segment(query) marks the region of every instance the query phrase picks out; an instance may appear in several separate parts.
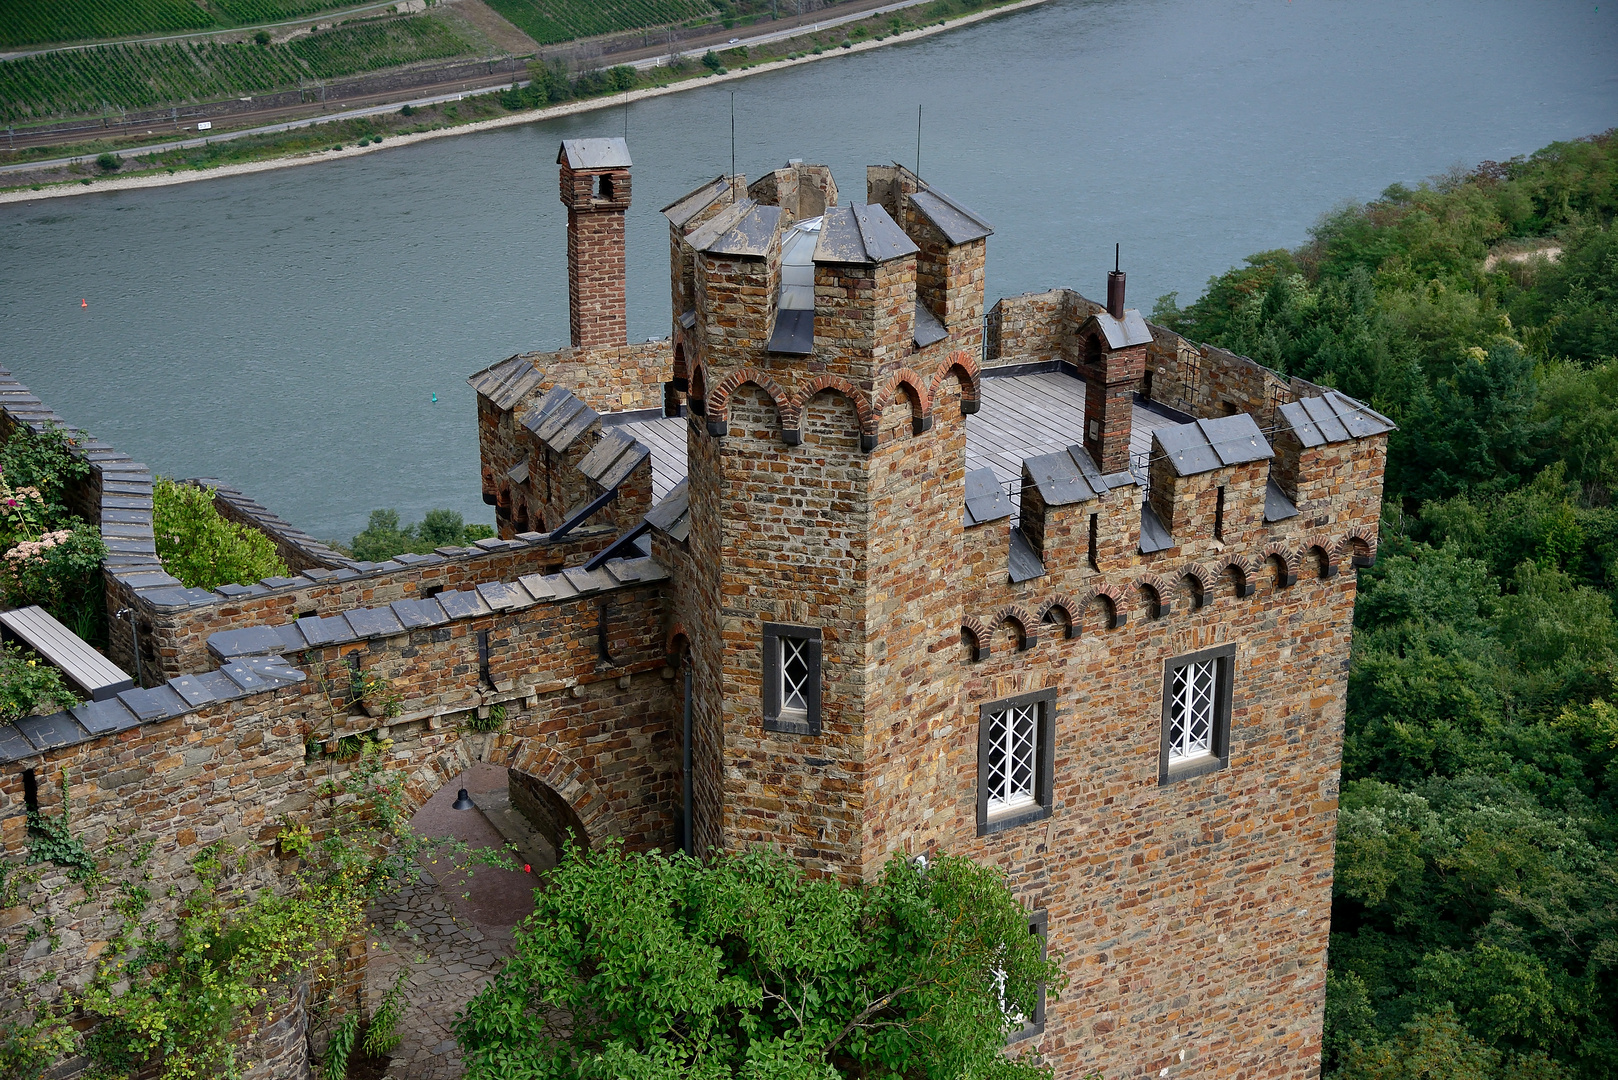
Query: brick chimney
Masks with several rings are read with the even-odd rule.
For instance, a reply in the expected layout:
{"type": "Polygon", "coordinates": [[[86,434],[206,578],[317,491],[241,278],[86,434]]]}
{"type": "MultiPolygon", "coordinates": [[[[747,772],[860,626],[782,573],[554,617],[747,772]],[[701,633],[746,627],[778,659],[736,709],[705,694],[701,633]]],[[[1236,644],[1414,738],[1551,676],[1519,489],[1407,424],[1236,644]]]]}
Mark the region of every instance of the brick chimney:
{"type": "Polygon", "coordinates": [[[1079,366],[1086,383],[1084,444],[1105,474],[1129,470],[1133,399],[1145,371],[1147,349],[1151,341],[1150,332],[1137,310],[1125,309],[1125,275],[1119,268],[1115,249],[1115,270],[1108,273],[1106,309],[1094,313],[1080,329],[1079,337],[1084,353],[1079,366]]]}
{"type": "Polygon", "coordinates": [[[568,208],[568,267],[570,331],[572,347],[621,346],[627,343],[625,275],[625,213],[631,201],[630,174],[631,159],[623,138],[564,140],[558,154],[561,200],[568,208]]]}

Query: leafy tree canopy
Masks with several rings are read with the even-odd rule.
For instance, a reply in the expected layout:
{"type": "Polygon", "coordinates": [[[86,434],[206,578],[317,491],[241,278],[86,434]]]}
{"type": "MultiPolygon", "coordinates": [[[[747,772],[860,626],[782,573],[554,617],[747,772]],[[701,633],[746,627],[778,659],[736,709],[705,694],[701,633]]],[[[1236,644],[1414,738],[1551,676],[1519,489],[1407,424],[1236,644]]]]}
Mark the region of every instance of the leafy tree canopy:
{"type": "Polygon", "coordinates": [[[354,537],[347,546],[355,558],[364,561],[383,562],[405,552],[428,553],[441,546],[462,546],[493,535],[493,529],[485,525],[465,523],[460,513],[445,509],[428,510],[421,522],[401,525],[397,510],[372,510],[366,530],[354,537]]]}
{"type": "Polygon", "coordinates": [[[458,1018],[456,1030],[473,1080],[716,1078],[898,1077],[933,1080],[1049,1077],[1052,1072],[1026,1056],[1006,1056],[1006,1039],[1046,992],[1054,995],[1066,981],[997,870],[943,855],[924,868],[895,857],[876,884],[851,886],[806,874],[780,855],[758,851],[701,862],[680,855],[630,854],[614,844],[594,855],[570,849],[536,898],[536,910],[517,931],[516,954],[458,1018]]]}

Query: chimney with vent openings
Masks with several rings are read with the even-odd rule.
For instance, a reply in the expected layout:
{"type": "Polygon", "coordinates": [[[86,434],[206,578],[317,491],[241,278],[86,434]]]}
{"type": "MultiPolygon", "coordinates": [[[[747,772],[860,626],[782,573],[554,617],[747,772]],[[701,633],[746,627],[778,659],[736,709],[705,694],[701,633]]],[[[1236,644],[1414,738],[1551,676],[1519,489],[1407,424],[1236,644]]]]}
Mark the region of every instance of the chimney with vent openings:
{"type": "Polygon", "coordinates": [[[567,245],[571,344],[576,348],[626,345],[627,337],[625,277],[625,215],[631,199],[628,149],[623,138],[565,139],[558,153],[561,201],[568,207],[567,245]]]}

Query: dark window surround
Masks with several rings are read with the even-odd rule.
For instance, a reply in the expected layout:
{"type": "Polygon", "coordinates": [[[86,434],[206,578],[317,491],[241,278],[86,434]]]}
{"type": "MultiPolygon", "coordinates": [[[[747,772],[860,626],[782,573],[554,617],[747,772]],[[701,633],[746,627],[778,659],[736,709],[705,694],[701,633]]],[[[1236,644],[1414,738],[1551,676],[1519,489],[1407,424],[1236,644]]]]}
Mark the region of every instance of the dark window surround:
{"type": "Polygon", "coordinates": [[[983,704],[979,707],[978,776],[976,808],[977,836],[985,836],[1049,817],[1052,813],[1054,769],[1054,716],[1057,691],[1051,688],[983,704]],[[988,785],[987,781],[989,714],[1007,709],[1024,707],[1036,703],[1040,704],[1036,735],[1037,743],[1036,753],[1035,806],[991,820],[988,815],[988,785]]]}
{"type": "Polygon", "coordinates": [[[1175,657],[1165,662],[1163,680],[1159,762],[1159,784],[1164,785],[1223,769],[1229,765],[1229,735],[1234,674],[1235,645],[1230,644],[1175,657]],[[1170,770],[1169,761],[1173,674],[1179,667],[1217,659],[1216,674],[1215,708],[1212,755],[1176,765],[1170,770]]]}
{"type": "MultiPolygon", "coordinates": [[[[1033,1018],[1017,1031],[1010,1034],[1006,1040],[1009,1045],[1043,1033],[1046,1021],[1046,984],[1042,981],[1038,986],[1038,998],[1033,1018]]],[[[1038,936],[1041,942],[1040,957],[1042,961],[1048,957],[1048,911],[1044,909],[1031,913],[1028,922],[1029,932],[1038,936]]]]}
{"type": "Polygon", "coordinates": [[[817,735],[821,733],[822,632],[820,628],[770,623],[763,623],[763,686],[762,690],[763,726],[766,731],[794,734],[817,735]],[[781,638],[806,641],[810,644],[808,656],[811,668],[807,706],[804,719],[782,719],[780,696],[781,638]]]}

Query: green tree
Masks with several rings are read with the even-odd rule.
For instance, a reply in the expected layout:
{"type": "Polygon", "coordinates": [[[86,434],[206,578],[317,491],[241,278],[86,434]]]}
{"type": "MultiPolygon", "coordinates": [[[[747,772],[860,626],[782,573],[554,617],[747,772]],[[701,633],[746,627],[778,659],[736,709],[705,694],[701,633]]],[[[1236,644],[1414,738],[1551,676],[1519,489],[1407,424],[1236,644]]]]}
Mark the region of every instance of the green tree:
{"type": "Polygon", "coordinates": [[[289,572],[270,536],[248,526],[226,521],[214,505],[215,490],[158,476],[153,487],[153,524],[157,553],[165,568],[188,587],[212,589],[222,584],[250,584],[267,577],[284,576],[289,572]]]}
{"type": "Polygon", "coordinates": [[[366,529],[352,538],[347,546],[357,560],[381,563],[404,553],[427,553],[444,546],[464,546],[493,535],[493,529],[483,524],[467,524],[459,512],[443,509],[428,510],[421,522],[402,525],[397,510],[372,510],[366,529]]]}
{"type": "Polygon", "coordinates": [[[1054,994],[1065,983],[1058,961],[1047,958],[998,870],[943,855],[924,868],[896,857],[875,884],[854,887],[807,875],[783,857],[760,850],[701,863],[682,855],[628,854],[615,844],[594,855],[569,848],[517,934],[516,954],[457,1019],[456,1030],[472,1078],[764,1077],[833,1079],[842,1076],[1033,1078],[1052,1074],[1028,1056],[1006,1057],[1005,1038],[1034,1010],[1042,992],[1054,994]]]}

